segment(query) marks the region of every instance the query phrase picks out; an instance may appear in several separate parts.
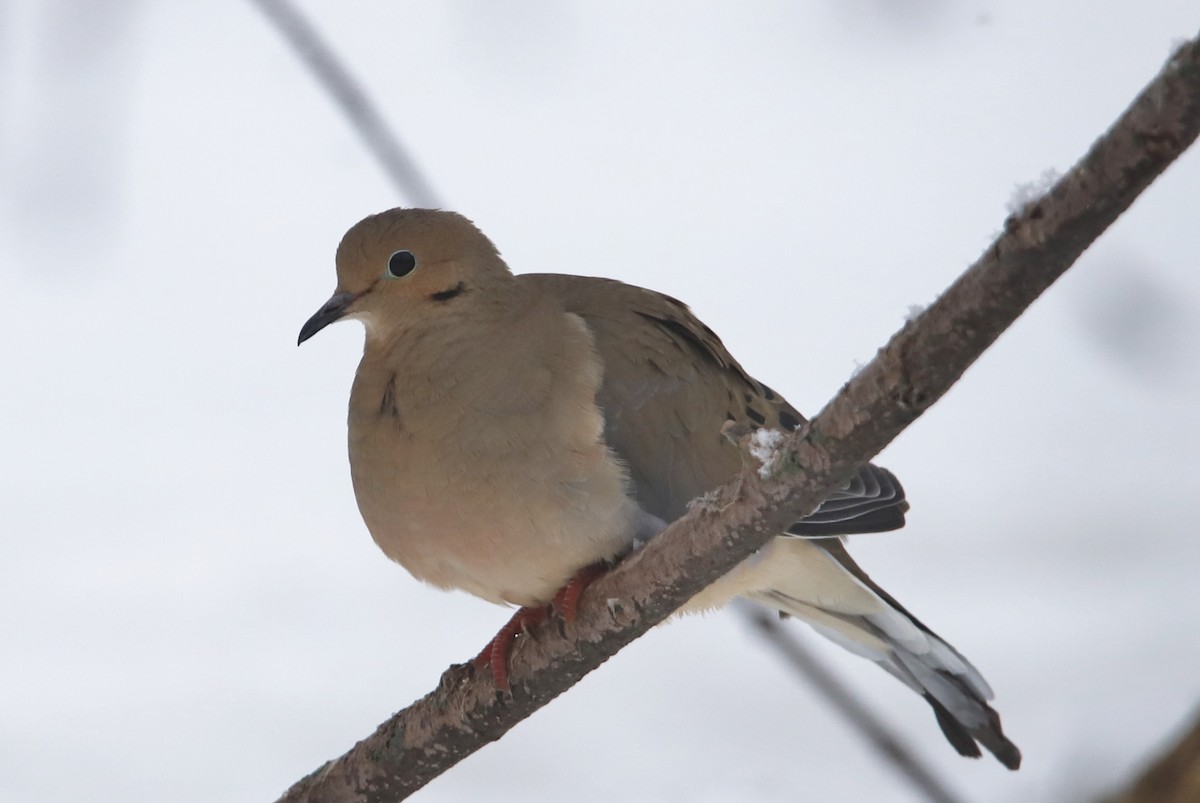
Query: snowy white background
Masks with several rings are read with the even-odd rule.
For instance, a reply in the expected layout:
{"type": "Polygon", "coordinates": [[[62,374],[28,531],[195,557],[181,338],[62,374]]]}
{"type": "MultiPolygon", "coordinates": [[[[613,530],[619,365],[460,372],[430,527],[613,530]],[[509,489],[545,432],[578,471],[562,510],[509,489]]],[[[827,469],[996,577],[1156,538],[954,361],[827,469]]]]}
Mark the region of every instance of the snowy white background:
{"type": "MultiPolygon", "coordinates": [[[[332,251],[344,230],[364,215],[403,202],[281,38],[250,3],[14,1],[0,7],[0,801],[265,801],[431,687],[447,664],[471,657],[509,615],[476,599],[423,587],[377,553],[354,507],[345,452],[345,404],[362,337],[357,325],[339,325],[297,350],[296,331],[333,289],[332,251]]],[[[899,325],[909,305],[927,303],[980,253],[1000,226],[1015,186],[1071,165],[1200,22],[1194,0],[1137,3],[826,0],[807,2],[304,2],[304,7],[364,82],[449,205],[478,221],[517,270],[609,275],[686,299],[749,369],[812,414],[899,325]]],[[[1200,701],[1200,542],[1195,531],[1200,435],[1200,152],[1179,161],[943,399],[879,458],[902,477],[914,507],[906,531],[857,539],[851,549],[883,585],[972,659],[994,685],[1007,730],[1026,753],[1020,773],[955,756],[923,702],[876,668],[804,634],[968,801],[1089,800],[1128,776],[1200,701]]],[[[681,621],[643,638],[553,704],[425,789],[422,801],[915,800],[884,764],[729,613],[681,621]]]]}

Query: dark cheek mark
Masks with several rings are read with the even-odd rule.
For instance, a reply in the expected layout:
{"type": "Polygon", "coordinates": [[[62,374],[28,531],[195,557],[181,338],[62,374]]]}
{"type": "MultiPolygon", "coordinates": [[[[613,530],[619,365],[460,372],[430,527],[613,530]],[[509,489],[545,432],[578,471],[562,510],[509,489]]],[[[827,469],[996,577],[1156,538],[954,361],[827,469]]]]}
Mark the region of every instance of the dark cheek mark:
{"type": "Polygon", "coordinates": [[[430,295],[430,299],[437,302],[446,302],[464,293],[466,289],[464,282],[459,282],[453,287],[440,291],[434,293],[430,295]]]}

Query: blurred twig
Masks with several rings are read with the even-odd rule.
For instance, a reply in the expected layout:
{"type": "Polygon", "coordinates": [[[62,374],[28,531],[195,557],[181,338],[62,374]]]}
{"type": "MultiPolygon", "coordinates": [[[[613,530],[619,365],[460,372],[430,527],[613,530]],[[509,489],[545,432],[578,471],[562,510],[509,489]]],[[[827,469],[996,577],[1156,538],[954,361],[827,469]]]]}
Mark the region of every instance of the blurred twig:
{"type": "Polygon", "coordinates": [[[795,634],[781,624],[777,615],[750,604],[737,606],[740,613],[786,661],[801,676],[817,689],[832,706],[875,748],[878,753],[932,803],[959,803],[960,799],[949,791],[929,768],[924,765],[915,753],[906,748],[901,737],[880,717],[875,714],[843,683],[808,650],[795,634]]]}
{"type": "Polygon", "coordinates": [[[277,28],[310,69],[317,80],[330,93],[399,191],[414,207],[441,208],[437,194],[363,90],[331,48],[326,44],[317,31],[289,0],[252,0],[277,28]]]}

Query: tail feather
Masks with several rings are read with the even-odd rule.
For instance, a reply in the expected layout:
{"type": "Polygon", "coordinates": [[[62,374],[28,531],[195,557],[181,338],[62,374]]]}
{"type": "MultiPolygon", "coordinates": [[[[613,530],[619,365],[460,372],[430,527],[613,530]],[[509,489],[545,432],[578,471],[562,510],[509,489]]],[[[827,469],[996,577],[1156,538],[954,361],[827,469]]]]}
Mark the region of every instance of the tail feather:
{"type": "Polygon", "coordinates": [[[956,650],[917,620],[866,576],[846,555],[839,542],[794,542],[788,545],[795,556],[795,573],[774,573],[770,588],[747,594],[749,598],[807,622],[823,635],[856,654],[872,660],[928,701],[946,738],[962,756],[979,757],[981,744],[1009,769],[1017,769],[1021,759],[1020,750],[1004,735],[998,713],[987,704],[994,694],[980,673],[956,650]]]}
{"type": "Polygon", "coordinates": [[[843,487],[833,493],[810,515],[792,524],[787,530],[790,535],[806,538],[825,538],[839,535],[890,531],[903,527],[908,506],[903,488],[895,477],[887,470],[872,464],[866,464],[843,487]]]}
{"type": "Polygon", "coordinates": [[[933,710],[938,724],[946,738],[961,756],[972,758],[980,758],[982,754],[978,744],[972,736],[936,698],[927,692],[923,697],[933,710]]]}

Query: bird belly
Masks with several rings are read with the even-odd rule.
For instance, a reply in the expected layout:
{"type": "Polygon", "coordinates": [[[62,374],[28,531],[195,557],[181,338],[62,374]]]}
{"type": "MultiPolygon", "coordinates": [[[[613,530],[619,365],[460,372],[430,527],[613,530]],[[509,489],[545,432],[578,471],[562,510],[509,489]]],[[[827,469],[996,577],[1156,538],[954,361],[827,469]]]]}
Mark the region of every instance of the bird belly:
{"type": "MultiPolygon", "coordinates": [[[[580,476],[558,476],[532,469],[514,473],[511,458],[494,459],[478,454],[455,461],[455,467],[408,464],[400,452],[380,466],[351,450],[352,471],[359,507],[373,538],[385,554],[421,580],[445,589],[460,589],[498,604],[543,605],[580,569],[623,552],[635,537],[638,508],[624,493],[624,471],[600,445],[601,453],[592,470],[580,476]]],[[[421,449],[420,454],[437,454],[437,450],[421,449]]]]}

